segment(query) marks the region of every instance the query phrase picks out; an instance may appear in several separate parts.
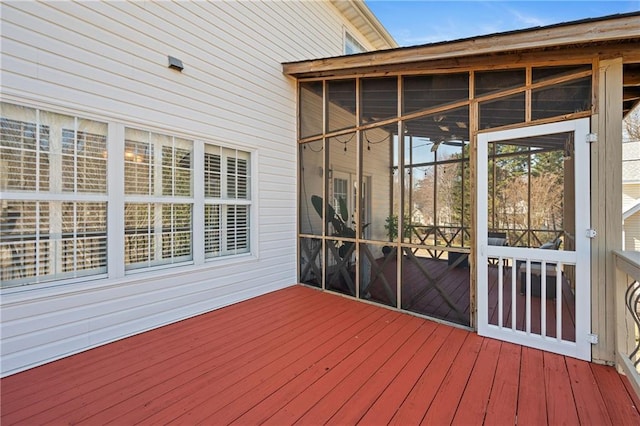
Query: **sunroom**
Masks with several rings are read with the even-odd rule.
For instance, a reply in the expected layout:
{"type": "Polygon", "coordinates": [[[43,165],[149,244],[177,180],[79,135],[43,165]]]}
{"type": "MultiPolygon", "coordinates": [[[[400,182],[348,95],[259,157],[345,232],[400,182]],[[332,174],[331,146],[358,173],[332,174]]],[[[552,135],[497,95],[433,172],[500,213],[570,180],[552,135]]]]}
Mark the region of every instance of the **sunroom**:
{"type": "Polygon", "coordinates": [[[304,284],[423,316],[475,329],[483,335],[584,359],[614,362],[614,270],[611,250],[621,247],[620,184],[621,120],[636,102],[637,83],[630,82],[640,68],[638,14],[633,14],[472,39],[349,56],[284,64],[285,73],[297,79],[299,96],[299,208],[299,280],[304,284]]]}

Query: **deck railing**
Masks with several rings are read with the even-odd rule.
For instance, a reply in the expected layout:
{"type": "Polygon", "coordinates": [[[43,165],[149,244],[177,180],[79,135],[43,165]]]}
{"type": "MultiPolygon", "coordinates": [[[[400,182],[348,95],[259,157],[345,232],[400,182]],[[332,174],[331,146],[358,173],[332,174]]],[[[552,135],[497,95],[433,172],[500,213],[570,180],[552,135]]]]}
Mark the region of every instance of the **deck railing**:
{"type": "Polygon", "coordinates": [[[640,395],[640,252],[614,251],[614,256],[616,267],[616,346],[617,357],[616,362],[618,370],[626,375],[638,395],[640,395]]]}

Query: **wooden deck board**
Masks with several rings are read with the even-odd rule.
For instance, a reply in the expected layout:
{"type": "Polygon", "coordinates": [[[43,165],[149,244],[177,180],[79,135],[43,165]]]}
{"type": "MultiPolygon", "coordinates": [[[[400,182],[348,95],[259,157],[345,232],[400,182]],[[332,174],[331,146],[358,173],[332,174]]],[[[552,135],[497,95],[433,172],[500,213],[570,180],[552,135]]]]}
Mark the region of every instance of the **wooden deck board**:
{"type": "Polygon", "coordinates": [[[525,347],[522,350],[518,399],[518,407],[517,418],[518,424],[536,425],[541,424],[548,424],[546,404],[545,383],[541,380],[544,376],[543,353],[537,350],[525,347]]]}
{"type": "Polygon", "coordinates": [[[596,385],[597,381],[593,374],[589,364],[580,362],[577,360],[567,358],[566,361],[577,411],[581,424],[588,424],[609,425],[613,424],[609,415],[600,390],[596,385]]]}
{"type": "Polygon", "coordinates": [[[457,411],[453,420],[453,424],[466,425],[485,417],[488,405],[490,394],[497,368],[497,364],[499,357],[501,344],[498,340],[485,339],[482,344],[479,354],[470,374],[469,380],[463,394],[460,405],[466,409],[457,411]]]}
{"type": "Polygon", "coordinates": [[[480,337],[474,333],[306,287],[295,286],[110,344],[5,378],[0,381],[1,425],[62,424],[255,424],[420,424],[515,424],[617,424],[639,424],[637,397],[629,394],[626,379],[610,368],[480,337]]]}
{"type": "Polygon", "coordinates": [[[467,410],[460,403],[463,394],[467,388],[468,381],[481,349],[484,340],[476,334],[469,333],[464,342],[436,395],[426,414],[421,423],[423,425],[446,424],[451,424],[459,407],[463,410],[467,410]]]}
{"type": "MultiPolygon", "coordinates": [[[[56,362],[56,371],[47,371],[47,381],[56,392],[60,393],[82,383],[94,380],[98,377],[109,376],[109,371],[103,370],[86,370],[86,368],[98,363],[113,359],[120,359],[136,352],[139,348],[144,348],[154,356],[157,348],[173,351],[175,347],[184,346],[186,341],[201,334],[203,328],[208,326],[206,322],[187,322],[184,327],[163,327],[129,338],[118,341],[108,346],[104,346],[72,356],[64,358],[56,362]]],[[[243,323],[249,327],[251,315],[261,315],[278,304],[286,304],[288,300],[293,301],[292,306],[297,306],[306,296],[302,293],[293,292],[279,301],[273,293],[256,300],[255,305],[244,302],[237,305],[246,306],[246,312],[236,309],[227,311],[219,310],[207,314],[210,321],[216,321],[218,332],[228,334],[233,331],[227,325],[234,324],[240,327],[243,323]]],[[[18,386],[13,386],[17,383],[9,381],[3,386],[3,396],[10,397],[13,402],[7,409],[12,411],[21,407],[28,407],[44,396],[38,386],[41,380],[38,374],[39,368],[47,368],[43,367],[32,369],[30,375],[18,386]]],[[[137,362],[144,364],[151,360],[147,357],[144,361],[138,358],[137,362]]],[[[285,312],[280,309],[279,314],[285,312]]]]}
{"type": "MultiPolygon", "coordinates": [[[[265,374],[274,363],[284,363],[296,355],[296,351],[301,347],[311,351],[315,346],[305,344],[309,332],[313,330],[321,337],[325,332],[338,325],[340,321],[349,319],[350,313],[344,309],[345,300],[335,301],[339,308],[325,306],[321,303],[315,305],[321,309],[314,312],[301,326],[286,327],[295,323],[278,324],[278,334],[274,336],[269,334],[265,335],[260,330],[262,323],[259,328],[255,322],[252,333],[242,339],[243,353],[237,357],[238,351],[227,351],[228,347],[223,344],[219,346],[223,354],[218,357],[206,354],[202,364],[204,368],[194,367],[178,377],[185,385],[176,389],[170,382],[167,386],[167,392],[149,401],[161,409],[150,414],[149,420],[186,417],[196,416],[203,411],[214,411],[224,405],[225,398],[234,395],[228,390],[239,382],[243,382],[257,372],[265,374]],[[318,326],[316,318],[324,316],[328,309],[335,315],[318,326]],[[214,373],[209,373],[205,367],[209,365],[216,367],[214,373]],[[254,337],[255,332],[259,337],[254,337]],[[208,374],[203,374],[203,370],[208,374]]],[[[104,417],[109,418],[107,412],[104,417]]]]}
{"type": "MultiPolygon", "coordinates": [[[[247,384],[256,383],[262,380],[268,380],[275,374],[279,372],[278,366],[282,365],[283,361],[287,363],[293,362],[306,351],[313,351],[316,347],[312,345],[300,345],[287,354],[282,355],[278,358],[271,353],[269,358],[275,358],[270,364],[254,363],[251,369],[243,369],[242,373],[234,375],[235,383],[230,383],[228,388],[224,388],[224,383],[220,381],[215,381],[215,388],[207,391],[205,390],[213,377],[200,377],[198,368],[190,372],[191,382],[182,389],[175,388],[171,383],[164,383],[145,393],[144,398],[148,399],[142,409],[136,408],[139,404],[131,404],[135,411],[124,416],[128,421],[146,419],[153,416],[157,418],[167,418],[169,414],[181,411],[175,409],[176,404],[188,411],[191,406],[196,407],[209,399],[215,398],[216,407],[209,405],[208,409],[213,412],[214,408],[220,409],[235,399],[244,396],[248,391],[253,395],[254,386],[246,386],[247,384]],[[194,393],[202,395],[202,397],[191,398],[194,393]]],[[[317,329],[317,343],[333,339],[341,333],[348,324],[353,315],[367,316],[367,310],[370,314],[374,310],[363,307],[363,309],[351,309],[337,313],[325,327],[317,329]]],[[[101,417],[107,419],[112,417],[112,413],[106,411],[101,413],[101,417]]],[[[293,335],[288,335],[286,339],[291,339],[293,335]]]]}
{"type": "Polygon", "coordinates": [[[558,355],[547,353],[543,353],[545,381],[545,390],[547,409],[547,413],[550,424],[578,424],[579,420],[576,411],[570,382],[565,361],[563,357],[558,355]]]}
{"type": "Polygon", "coordinates": [[[614,425],[625,424],[640,424],[640,416],[638,412],[634,407],[635,404],[632,398],[628,393],[622,382],[625,378],[617,373],[614,369],[600,365],[592,364],[590,366],[593,374],[597,381],[605,386],[608,392],[600,392],[607,408],[607,411],[614,425]],[[622,388],[619,383],[622,383],[622,388]]]}
{"type": "Polygon", "coordinates": [[[399,375],[401,370],[407,366],[412,359],[419,364],[423,364],[425,360],[419,352],[429,339],[436,339],[434,333],[437,328],[444,329],[444,326],[438,326],[432,322],[423,322],[421,326],[396,352],[392,358],[374,372],[366,383],[348,399],[337,413],[331,418],[336,422],[341,422],[345,424],[357,424],[383,393],[399,375]]]}
{"type": "Polygon", "coordinates": [[[300,419],[301,414],[306,414],[316,403],[327,395],[344,377],[367,361],[370,356],[377,351],[397,333],[408,324],[409,317],[398,313],[381,325],[381,330],[345,358],[325,375],[309,386],[304,392],[299,394],[292,400],[276,412],[265,424],[277,425],[292,424],[300,419]]]}
{"type": "MultiPolygon", "coordinates": [[[[465,335],[464,331],[450,328],[439,324],[434,333],[423,344],[361,419],[360,424],[366,425],[387,424],[393,418],[400,406],[404,404],[412,389],[430,386],[437,381],[435,375],[439,372],[437,367],[433,368],[434,373],[430,382],[424,373],[438,352],[447,343],[449,352],[454,354],[457,340],[460,347],[465,335]]],[[[424,390],[417,390],[414,395],[422,396],[425,401],[430,399],[424,390]]],[[[419,402],[408,400],[405,410],[412,402],[416,406],[419,402]]],[[[435,394],[436,388],[431,395],[435,394]]]]}
{"type": "Polygon", "coordinates": [[[499,355],[486,413],[484,422],[488,425],[511,425],[516,424],[517,405],[519,385],[521,353],[521,347],[510,343],[502,342],[499,355]]]}

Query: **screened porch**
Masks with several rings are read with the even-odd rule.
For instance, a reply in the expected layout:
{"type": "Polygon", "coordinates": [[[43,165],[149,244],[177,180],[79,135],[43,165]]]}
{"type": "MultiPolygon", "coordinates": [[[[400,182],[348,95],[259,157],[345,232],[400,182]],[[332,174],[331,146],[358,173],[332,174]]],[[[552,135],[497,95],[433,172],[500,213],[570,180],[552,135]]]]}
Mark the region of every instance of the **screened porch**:
{"type": "MultiPolygon", "coordinates": [[[[480,240],[474,233],[475,207],[485,209],[487,218],[487,245],[573,251],[575,230],[573,135],[564,133],[488,143],[486,199],[477,199],[477,159],[473,134],[590,115],[592,65],[581,64],[568,66],[540,67],[384,77],[321,79],[300,82],[299,199],[299,224],[300,282],[429,317],[474,327],[476,281],[471,256],[480,240]]],[[[575,341],[574,320],[575,304],[574,265],[488,257],[487,279],[489,321],[555,337],[561,332],[563,340],[575,341]],[[526,324],[525,316],[532,316],[531,324],[526,324]]]]}

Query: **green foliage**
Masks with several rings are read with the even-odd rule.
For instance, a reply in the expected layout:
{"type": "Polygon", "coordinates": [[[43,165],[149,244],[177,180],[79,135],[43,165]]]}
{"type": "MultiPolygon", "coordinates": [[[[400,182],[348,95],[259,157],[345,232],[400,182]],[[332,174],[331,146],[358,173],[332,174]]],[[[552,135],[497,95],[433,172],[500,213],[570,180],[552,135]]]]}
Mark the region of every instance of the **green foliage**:
{"type": "MultiPolygon", "coordinates": [[[[387,232],[388,237],[389,241],[393,241],[397,238],[398,234],[398,215],[390,215],[385,219],[385,223],[384,227],[387,232]]],[[[404,221],[405,225],[403,235],[405,239],[410,238],[411,234],[411,229],[409,225],[411,225],[411,221],[409,216],[405,216],[404,221]]]]}
{"type": "Polygon", "coordinates": [[[391,215],[386,218],[384,227],[387,232],[388,237],[390,241],[394,241],[398,234],[398,216],[396,215],[391,215]]]}

